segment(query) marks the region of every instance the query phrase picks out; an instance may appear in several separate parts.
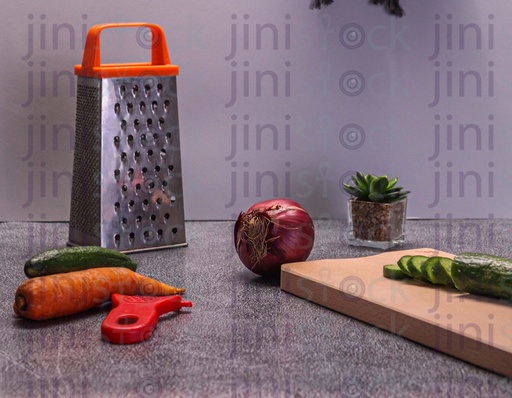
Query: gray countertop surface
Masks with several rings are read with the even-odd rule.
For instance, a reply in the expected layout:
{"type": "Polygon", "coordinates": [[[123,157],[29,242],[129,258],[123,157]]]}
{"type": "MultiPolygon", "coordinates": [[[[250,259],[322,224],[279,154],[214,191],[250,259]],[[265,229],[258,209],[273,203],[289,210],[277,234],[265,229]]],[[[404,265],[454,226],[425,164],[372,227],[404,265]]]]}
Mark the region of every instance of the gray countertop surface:
{"type": "MultiPolygon", "coordinates": [[[[394,397],[512,397],[512,380],[464,362],[281,291],[278,282],[255,276],[242,265],[233,247],[233,221],[219,222],[186,222],[188,247],[135,253],[130,256],[139,263],[139,272],[175,286],[186,287],[185,297],[193,303],[193,308],[161,317],[154,335],[144,343],[132,345],[114,345],[101,340],[100,327],[110,308],[106,306],[68,317],[39,322],[17,318],[12,309],[15,289],[26,279],[22,265],[31,256],[43,250],[66,246],[68,230],[67,223],[0,223],[1,258],[0,369],[0,395],[8,397],[118,397],[227,397],[394,397]]],[[[512,220],[408,220],[406,242],[399,249],[429,247],[449,252],[476,251],[512,257],[512,220]]],[[[348,246],[344,237],[346,226],[345,221],[315,220],[316,240],[310,259],[355,257],[378,254],[378,250],[348,246]]]]}

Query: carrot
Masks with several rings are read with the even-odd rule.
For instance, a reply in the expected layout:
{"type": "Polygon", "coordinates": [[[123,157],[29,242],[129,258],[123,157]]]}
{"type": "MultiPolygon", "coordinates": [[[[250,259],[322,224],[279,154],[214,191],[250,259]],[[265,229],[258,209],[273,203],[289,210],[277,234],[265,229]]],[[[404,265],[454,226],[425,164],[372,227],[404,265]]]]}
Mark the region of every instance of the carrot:
{"type": "Polygon", "coordinates": [[[15,293],[14,312],[26,318],[37,320],[44,320],[77,313],[94,307],[102,303],[109,301],[112,294],[117,293],[128,295],[150,295],[159,296],[180,294],[184,293],[185,289],[170,286],[148,277],[143,276],[126,268],[112,267],[104,267],[38,277],[28,279],[19,286],[15,293]]]}

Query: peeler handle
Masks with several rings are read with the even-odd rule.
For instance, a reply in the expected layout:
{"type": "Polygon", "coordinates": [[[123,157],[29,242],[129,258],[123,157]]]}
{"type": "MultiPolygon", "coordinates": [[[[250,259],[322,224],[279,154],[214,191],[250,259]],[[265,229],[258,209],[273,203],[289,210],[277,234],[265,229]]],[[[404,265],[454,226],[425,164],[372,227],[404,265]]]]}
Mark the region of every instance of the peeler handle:
{"type": "Polygon", "coordinates": [[[103,339],[115,344],[130,344],[142,342],[149,338],[153,333],[157,326],[159,316],[169,312],[181,310],[182,307],[191,307],[193,303],[181,299],[180,295],[168,296],[127,296],[116,293],[112,294],[112,309],[102,323],[101,328],[101,333],[103,339]]]}
{"type": "Polygon", "coordinates": [[[171,65],[164,32],[162,28],[158,25],[153,23],[135,23],[110,23],[100,24],[92,26],[88,32],[83,55],[82,64],[75,66],[75,74],[77,75],[97,78],[110,77],[115,77],[138,76],[155,74],[162,75],[178,75],[180,69],[175,65],[171,65]],[[149,29],[152,35],[151,44],[151,63],[114,64],[101,64],[100,37],[101,33],[104,29],[117,28],[128,28],[136,27],[149,29]]]}

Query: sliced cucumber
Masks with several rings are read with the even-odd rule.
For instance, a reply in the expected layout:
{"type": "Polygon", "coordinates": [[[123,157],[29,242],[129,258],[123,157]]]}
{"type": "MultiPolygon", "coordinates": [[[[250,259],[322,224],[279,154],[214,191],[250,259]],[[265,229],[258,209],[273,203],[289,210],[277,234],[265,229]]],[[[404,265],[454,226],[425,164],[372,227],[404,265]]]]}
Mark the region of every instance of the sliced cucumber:
{"type": "Polygon", "coordinates": [[[402,271],[404,273],[410,277],[412,277],[412,275],[409,271],[407,264],[408,260],[413,256],[407,255],[405,255],[400,258],[397,263],[398,266],[402,271]]]}
{"type": "Polygon", "coordinates": [[[428,260],[428,256],[418,255],[413,255],[415,256],[411,256],[407,262],[407,267],[409,271],[413,278],[417,279],[424,282],[431,283],[429,279],[428,279],[422,274],[421,269],[422,265],[428,260]]]}
{"type": "Polygon", "coordinates": [[[409,278],[409,275],[405,274],[397,264],[388,264],[383,266],[383,276],[387,278],[392,279],[399,280],[409,278]]]}
{"type": "Polygon", "coordinates": [[[451,287],[455,287],[452,276],[451,271],[453,260],[443,257],[437,257],[434,263],[432,272],[436,275],[441,284],[451,287]]]}
{"type": "Polygon", "coordinates": [[[426,260],[421,266],[421,271],[422,275],[432,283],[435,284],[441,284],[437,274],[434,271],[434,266],[436,262],[438,257],[431,257],[426,260]]]}

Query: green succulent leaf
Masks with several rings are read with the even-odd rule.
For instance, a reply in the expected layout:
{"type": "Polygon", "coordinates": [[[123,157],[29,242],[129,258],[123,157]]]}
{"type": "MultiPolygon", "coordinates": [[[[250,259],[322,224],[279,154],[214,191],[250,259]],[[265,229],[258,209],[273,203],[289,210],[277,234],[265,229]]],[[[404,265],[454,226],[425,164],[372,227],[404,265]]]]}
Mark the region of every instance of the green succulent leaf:
{"type": "Polygon", "coordinates": [[[344,190],[352,196],[360,200],[376,202],[392,202],[406,198],[410,191],[404,191],[403,187],[397,186],[398,178],[388,179],[388,175],[378,176],[371,174],[363,174],[357,171],[356,175],[351,176],[352,184],[343,183],[344,190]]]}
{"type": "Polygon", "coordinates": [[[398,178],[394,177],[396,178],[394,178],[390,180],[389,179],[387,190],[388,188],[388,190],[393,188],[396,184],[398,182],[398,178]]]}
{"type": "Polygon", "coordinates": [[[373,193],[385,193],[387,189],[388,185],[388,181],[387,177],[383,176],[381,177],[377,177],[372,180],[370,186],[370,195],[373,193]]]}
{"type": "Polygon", "coordinates": [[[369,200],[373,202],[384,202],[387,196],[379,192],[373,192],[368,195],[369,200]]]}

